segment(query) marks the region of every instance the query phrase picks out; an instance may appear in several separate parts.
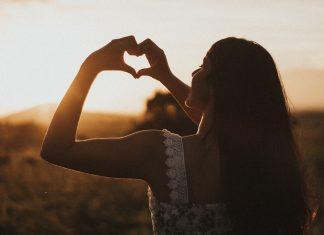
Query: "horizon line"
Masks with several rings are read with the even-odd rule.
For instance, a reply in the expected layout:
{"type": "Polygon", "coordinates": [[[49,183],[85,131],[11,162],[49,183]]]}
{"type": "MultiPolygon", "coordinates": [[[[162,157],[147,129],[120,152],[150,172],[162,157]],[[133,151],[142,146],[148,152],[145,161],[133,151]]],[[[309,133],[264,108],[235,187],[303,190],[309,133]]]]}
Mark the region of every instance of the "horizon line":
{"type": "MultiPolygon", "coordinates": [[[[145,114],[145,110],[144,110],[137,112],[127,112],[107,110],[107,111],[100,109],[84,108],[83,107],[82,112],[92,113],[117,115],[132,116],[140,116],[145,114]]],[[[0,112],[0,119],[5,118],[9,116],[14,115],[21,112],[27,111],[31,109],[43,106],[53,106],[58,107],[59,103],[51,102],[47,102],[39,104],[38,104],[25,107],[17,110],[6,112],[0,112]]],[[[289,109],[291,113],[310,112],[319,112],[324,111],[324,105],[322,106],[312,106],[314,107],[308,106],[310,107],[297,108],[291,105],[289,105],[289,109]]]]}

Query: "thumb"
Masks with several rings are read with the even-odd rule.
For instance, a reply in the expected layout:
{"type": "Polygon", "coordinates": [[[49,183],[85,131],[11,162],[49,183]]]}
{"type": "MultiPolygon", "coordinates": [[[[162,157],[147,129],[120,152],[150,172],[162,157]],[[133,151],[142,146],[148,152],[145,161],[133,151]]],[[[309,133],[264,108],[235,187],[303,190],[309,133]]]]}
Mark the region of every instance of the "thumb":
{"type": "Polygon", "coordinates": [[[124,65],[122,66],[121,70],[129,73],[135,78],[137,75],[135,69],[130,66],[126,64],[122,64],[124,65]]]}
{"type": "Polygon", "coordinates": [[[151,68],[143,68],[145,69],[141,69],[137,72],[137,76],[138,78],[142,76],[152,76],[152,72],[151,68]]]}

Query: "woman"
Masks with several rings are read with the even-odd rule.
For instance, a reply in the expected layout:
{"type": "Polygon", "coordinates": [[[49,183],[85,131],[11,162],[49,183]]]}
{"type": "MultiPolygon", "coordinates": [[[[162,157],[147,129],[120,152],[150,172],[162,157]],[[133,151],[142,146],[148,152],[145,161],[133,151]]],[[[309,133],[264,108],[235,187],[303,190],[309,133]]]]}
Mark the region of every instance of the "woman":
{"type": "Polygon", "coordinates": [[[41,152],[42,158],[54,164],[84,172],[110,177],[143,179],[148,183],[148,194],[154,234],[305,234],[309,213],[306,201],[302,173],[299,166],[300,157],[293,136],[286,101],[275,64],[270,54],[257,43],[243,39],[231,37],[220,40],[211,47],[204,59],[202,65],[192,73],[192,87],[187,86],[172,74],[163,51],[149,39],[138,44],[133,36],[112,40],[107,45],[91,54],[83,63],[77,75],[57,109],[46,135],[41,152]],[[137,78],[146,75],[155,78],[167,87],[191,119],[199,126],[196,134],[182,137],[165,129],[161,130],[143,130],[120,138],[90,139],[76,142],[75,137],[78,122],[86,96],[97,74],[107,70],[119,70],[127,72],[137,78]],[[124,63],[123,56],[125,51],[133,55],[146,55],[151,66],[136,73],[134,69],[124,63]]]}

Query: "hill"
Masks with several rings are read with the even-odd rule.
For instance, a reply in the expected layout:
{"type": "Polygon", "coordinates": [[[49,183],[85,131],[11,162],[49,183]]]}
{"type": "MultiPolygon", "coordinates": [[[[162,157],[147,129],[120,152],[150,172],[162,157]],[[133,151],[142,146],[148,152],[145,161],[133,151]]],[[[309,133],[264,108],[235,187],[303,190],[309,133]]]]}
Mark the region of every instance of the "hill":
{"type": "MultiPolygon", "coordinates": [[[[98,112],[94,112],[84,111],[81,115],[78,128],[78,132],[79,136],[84,137],[101,137],[118,136],[123,134],[132,127],[139,120],[138,116],[127,115],[111,113],[98,112]]],[[[54,104],[43,104],[41,105],[35,106],[0,118],[0,122],[5,122],[9,124],[16,125],[27,123],[33,123],[47,129],[58,105],[54,104]]]]}

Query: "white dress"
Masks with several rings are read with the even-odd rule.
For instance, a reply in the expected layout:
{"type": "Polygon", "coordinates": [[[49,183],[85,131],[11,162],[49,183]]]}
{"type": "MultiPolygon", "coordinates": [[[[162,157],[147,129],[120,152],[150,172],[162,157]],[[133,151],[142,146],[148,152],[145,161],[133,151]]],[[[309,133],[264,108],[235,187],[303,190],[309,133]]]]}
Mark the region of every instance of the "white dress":
{"type": "Polygon", "coordinates": [[[210,234],[217,235],[226,235],[231,234],[232,230],[231,224],[226,212],[226,204],[222,203],[208,204],[198,204],[189,202],[188,197],[188,192],[184,153],[182,137],[163,128],[164,141],[167,157],[165,163],[167,166],[167,170],[166,174],[169,178],[168,187],[170,190],[170,203],[162,202],[158,201],[149,185],[147,193],[153,228],[153,233],[160,235],[168,234],[187,235],[187,234],[194,235],[210,234]]]}

